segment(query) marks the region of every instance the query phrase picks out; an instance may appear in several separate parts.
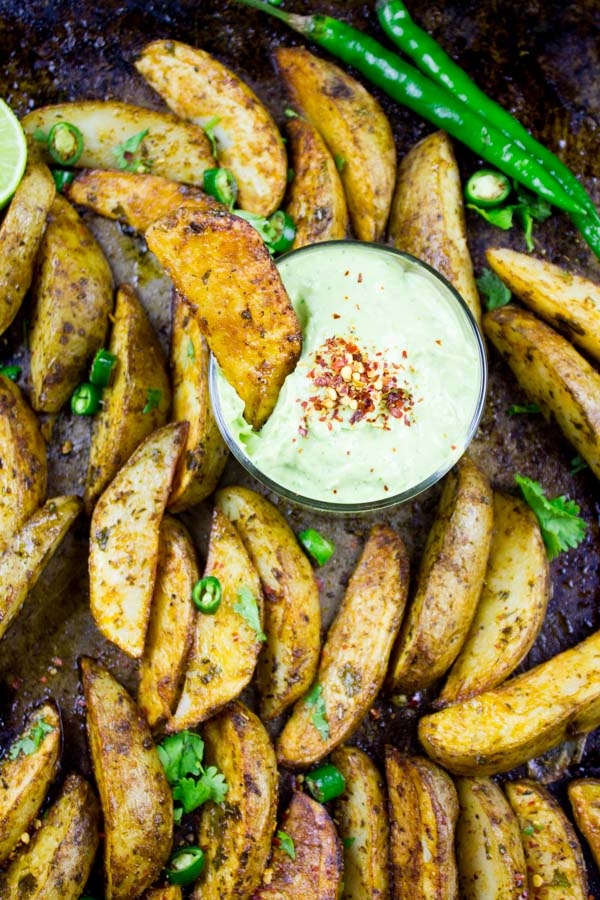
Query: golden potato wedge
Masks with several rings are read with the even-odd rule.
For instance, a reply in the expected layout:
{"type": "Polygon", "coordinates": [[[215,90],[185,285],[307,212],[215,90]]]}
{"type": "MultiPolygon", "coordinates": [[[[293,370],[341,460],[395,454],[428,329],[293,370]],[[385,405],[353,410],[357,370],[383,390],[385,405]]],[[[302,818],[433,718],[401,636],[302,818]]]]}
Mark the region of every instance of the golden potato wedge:
{"type": "Polygon", "coordinates": [[[484,332],[505,359],[523,388],[532,400],[539,404],[545,416],[555,420],[567,438],[586,461],[596,476],[600,479],[600,374],[573,348],[569,342],[527,311],[509,305],[487,313],[484,317],[484,332]]]}
{"type": "Polygon", "coordinates": [[[32,711],[15,742],[9,747],[0,764],[0,863],[4,862],[12,852],[37,815],[49,788],[57,773],[62,741],[62,729],[59,711],[54,702],[45,702],[32,711]]]}
{"type": "Polygon", "coordinates": [[[596,862],[600,867],[600,780],[592,778],[585,778],[572,781],[568,787],[568,794],[571,804],[574,818],[578,828],[584,836],[588,844],[596,862]]]}
{"type": "Polygon", "coordinates": [[[231,521],[240,535],[260,578],[265,598],[264,615],[264,629],[266,641],[259,658],[257,679],[260,695],[260,714],[265,721],[275,718],[307,691],[315,676],[319,657],[321,616],[318,589],[313,569],[284,518],[270,502],[250,489],[235,486],[224,488],[217,493],[216,505],[231,521]]]}
{"type": "Polygon", "coordinates": [[[264,636],[262,632],[263,616],[263,596],[259,578],[238,534],[224,515],[214,510],[204,577],[211,576],[218,578],[222,589],[221,603],[215,614],[197,614],[193,642],[187,665],[183,689],[175,712],[167,724],[167,730],[171,733],[195,726],[239,695],[252,677],[264,636]]]}
{"type": "Polygon", "coordinates": [[[47,465],[46,446],[36,417],[28,405],[18,386],[5,376],[0,375],[0,553],[7,545],[9,540],[45,499],[47,484],[47,465]]]}
{"type": "Polygon", "coordinates": [[[151,606],[145,646],[140,666],[140,676],[137,701],[149,724],[153,729],[170,717],[175,708],[193,635],[195,611],[192,599],[192,590],[199,577],[194,545],[185,526],[171,516],[165,515],[160,525],[157,574],[151,606]]]}
{"type": "Polygon", "coordinates": [[[0,227],[0,335],[10,326],[19,309],[32,281],[35,258],[46,227],[46,218],[55,196],[55,184],[49,169],[31,150],[27,167],[0,227]]]}
{"type": "Polygon", "coordinates": [[[289,120],[287,128],[293,175],[285,209],[295,222],[296,232],[293,249],[321,241],[343,239],[346,235],[348,224],[348,213],[344,191],[335,161],[318,131],[309,121],[299,117],[289,120]]]}
{"type": "Polygon", "coordinates": [[[551,585],[548,558],[536,516],[524,502],[511,496],[494,493],[494,531],[484,586],[470,630],[444,686],[437,705],[444,706],[495,687],[509,677],[529,651],[542,625],[551,591],[551,585]]]}
{"type": "Polygon", "coordinates": [[[427,539],[418,573],[416,593],[410,605],[393,654],[388,677],[389,688],[409,692],[420,690],[431,685],[445,673],[455,660],[469,630],[483,586],[493,530],[493,495],[488,479],[468,457],[463,457],[457,467],[447,475],[436,518],[427,539]]]}
{"type": "Polygon", "coordinates": [[[59,546],[67,532],[81,511],[82,504],[79,498],[74,496],[55,497],[38,509],[10,539],[0,555],[0,638],[4,635],[19,612],[29,592],[33,588],[47,563],[59,546]]]}
{"type": "Polygon", "coordinates": [[[356,238],[367,241],[377,241],[382,237],[389,213],[396,171],[396,154],[391,127],[379,103],[359,82],[333,64],[317,57],[302,47],[279,47],[274,51],[280,75],[293,103],[320,133],[333,156],[340,161],[341,175],[350,217],[356,238]]]}
{"type": "Polygon", "coordinates": [[[173,814],[172,795],[157,750],[152,740],[147,722],[125,688],[105,669],[94,660],[85,657],[80,662],[86,709],[86,725],[90,752],[104,817],[105,846],[104,855],[105,890],[107,900],[127,900],[136,897],[154,882],[169,857],[172,842],[173,814]]]}
{"type": "Polygon", "coordinates": [[[240,207],[261,215],[268,215],[279,207],[287,184],[287,165],[285,149],[276,125],[268,111],[251,89],[231,71],[207,52],[173,40],[158,40],[146,45],[136,63],[136,68],[178,116],[202,126],[216,119],[213,129],[218,149],[218,164],[232,171],[239,188],[238,202],[240,207]]]}
{"type": "Polygon", "coordinates": [[[460,774],[494,774],[506,771],[555,747],[569,735],[591,730],[600,724],[600,683],[597,676],[600,659],[600,632],[596,632],[581,643],[496,688],[423,718],[419,721],[419,738],[429,756],[452,772],[460,774]]]}
{"type": "Polygon", "coordinates": [[[301,352],[301,333],[300,326],[270,254],[258,233],[249,223],[230,213],[217,210],[205,212],[184,206],[171,215],[155,222],[146,232],[147,243],[173,280],[177,289],[191,305],[198,318],[200,328],[225,375],[245,403],[245,418],[256,428],[260,428],[273,409],[285,377],[293,370],[301,352]]]}
{"type": "Polygon", "coordinates": [[[173,884],[168,886],[149,889],[143,896],[144,900],[182,900],[182,888],[173,884]]]}
{"type": "Polygon", "coordinates": [[[159,548],[159,530],[177,461],[185,441],[187,423],[173,423],[156,431],[145,440],[115,477],[96,505],[91,521],[89,567],[91,612],[101,633],[132,657],[142,657],[155,580],[159,548]]]}
{"type": "Polygon", "coordinates": [[[530,900],[562,900],[567,897],[571,900],[588,900],[587,874],[580,844],[573,828],[559,805],[546,788],[534,781],[524,780],[517,782],[506,782],[505,789],[509,802],[518,820],[525,857],[530,900]]]}
{"type": "Polygon", "coordinates": [[[315,686],[308,695],[298,701],[278,740],[277,751],[280,764],[293,768],[307,766],[323,757],[352,734],[370,708],[383,683],[392,647],[400,626],[407,596],[409,563],[406,549],[399,535],[386,525],[376,525],[372,529],[357,566],[349,582],[340,608],[329,630],[321,655],[315,686]]]}
{"type": "Polygon", "coordinates": [[[444,131],[438,131],[421,140],[406,154],[400,165],[390,213],[389,238],[393,246],[422,260],[438,271],[455,287],[466,303],[479,326],[481,326],[481,306],[468,246],[462,190],[459,171],[450,139],[444,131]]]}
{"type": "Polygon", "coordinates": [[[456,849],[461,897],[468,900],[524,900],[528,897],[526,867],[518,822],[499,786],[489,778],[457,778],[456,785],[460,809],[457,828],[456,849]]]}
{"type": "Polygon", "coordinates": [[[274,751],[267,733],[259,718],[241,703],[237,702],[206,724],[202,731],[205,748],[205,764],[215,766],[224,776],[228,787],[225,804],[210,802],[203,807],[199,830],[199,845],[206,849],[205,867],[196,884],[193,896],[199,900],[231,900],[250,897],[260,882],[270,853],[277,809],[278,773],[274,751]]]}
{"type": "Polygon", "coordinates": [[[544,260],[509,249],[490,248],[486,252],[486,258],[491,268],[508,286],[513,294],[538,315],[600,362],[600,285],[544,260]]]}
{"type": "Polygon", "coordinates": [[[157,428],[165,424],[171,403],[171,389],[164,356],[155,333],[133,288],[128,285],[121,285],[117,293],[114,320],[109,349],[117,358],[111,383],[103,392],[103,407],[94,419],[84,497],[86,509],[90,515],[98,498],[142,441],[157,428]]]}
{"type": "Polygon", "coordinates": [[[169,509],[178,512],[201,502],[215,490],[228,458],[228,451],[214,418],[208,387],[209,352],[196,318],[179,293],[174,292],[172,307],[172,327],[171,364],[173,396],[172,421],[187,421],[189,425],[186,443],[177,467],[169,500],[169,509]]]}
{"type": "Polygon", "coordinates": [[[395,897],[409,897],[413,900],[458,900],[457,870],[454,849],[454,839],[458,813],[457,793],[449,776],[425,758],[407,756],[390,746],[386,746],[386,777],[389,795],[390,830],[391,834],[390,853],[395,897]]]}
{"type": "Polygon", "coordinates": [[[32,111],[21,120],[24,130],[31,135],[38,129],[47,134],[56,122],[66,121],[77,127],[83,135],[84,145],[83,151],[75,166],[85,168],[118,169],[139,160],[138,172],[148,172],[187,184],[202,186],[204,169],[213,167],[214,163],[208,139],[200,127],[182,121],[173,115],[112,100],[90,100],[46,106],[32,111]],[[122,154],[118,149],[132,137],[139,136],[146,131],[132,159],[126,159],[121,165],[122,154]]]}
{"type": "Polygon", "coordinates": [[[355,747],[343,746],[334,751],[331,758],[333,763],[344,776],[346,783],[345,793],[335,802],[335,819],[339,835],[344,845],[344,885],[341,900],[390,900],[390,891],[388,869],[388,855],[389,833],[385,791],[380,774],[367,754],[355,747]]]}

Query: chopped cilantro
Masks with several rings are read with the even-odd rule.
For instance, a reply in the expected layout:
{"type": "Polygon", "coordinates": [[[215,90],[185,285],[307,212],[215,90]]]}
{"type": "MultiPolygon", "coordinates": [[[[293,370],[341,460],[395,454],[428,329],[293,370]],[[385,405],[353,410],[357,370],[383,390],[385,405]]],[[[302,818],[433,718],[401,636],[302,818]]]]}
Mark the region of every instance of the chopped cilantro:
{"type": "Polygon", "coordinates": [[[285,116],[290,119],[295,118],[300,118],[299,114],[294,111],[294,110],[290,108],[286,108],[284,112],[285,112],[285,116]]]}
{"type": "Polygon", "coordinates": [[[513,182],[514,190],[518,202],[499,207],[485,209],[475,204],[467,204],[468,208],[475,211],[491,224],[504,230],[509,230],[513,225],[515,215],[523,229],[527,249],[530,253],[534,248],[532,234],[534,222],[543,222],[551,215],[552,209],[546,200],[526,190],[519,183],[513,182]]]}
{"type": "Polygon", "coordinates": [[[218,116],[214,116],[205,123],[203,130],[210,144],[212,155],[216,161],[218,158],[218,147],[217,140],[214,133],[214,128],[222,119],[218,116]]]}
{"type": "Polygon", "coordinates": [[[179,822],[183,814],[190,813],[209,800],[218,803],[223,802],[228,789],[223,775],[213,766],[205,768],[202,764],[204,749],[204,743],[198,734],[188,731],[184,731],[166,738],[157,746],[159,756],[173,795],[175,821],[179,822]]]}
{"type": "Polygon", "coordinates": [[[8,756],[9,760],[15,760],[19,755],[26,756],[32,755],[40,746],[46,734],[52,733],[55,729],[49,725],[40,717],[32,726],[27,734],[13,743],[9,749],[8,756]]]}
{"type": "Polygon", "coordinates": [[[143,409],[143,414],[146,414],[150,412],[154,409],[158,407],[162,396],[162,390],[153,388],[147,388],[147,398],[146,403],[143,409]]]}
{"type": "Polygon", "coordinates": [[[534,402],[526,404],[522,405],[518,404],[512,405],[508,410],[508,415],[513,416],[519,414],[536,414],[542,412],[538,404],[534,402]]]}
{"type": "Polygon", "coordinates": [[[334,159],[336,167],[339,173],[342,172],[346,164],[346,159],[341,155],[335,153],[334,159]]]}
{"type": "Polygon", "coordinates": [[[356,837],[347,837],[343,839],[343,845],[344,849],[348,849],[353,846],[356,841],[356,837]]]}
{"type": "Polygon", "coordinates": [[[276,843],[279,849],[286,853],[292,860],[296,860],[296,855],[295,846],[292,838],[285,832],[279,829],[276,833],[276,843]]]}
{"type": "Polygon", "coordinates": [[[576,455],[571,459],[570,463],[571,465],[570,474],[574,475],[588,468],[587,464],[580,455],[576,455]]]}
{"type": "Polygon", "coordinates": [[[123,143],[114,148],[114,152],[117,159],[117,164],[119,169],[135,173],[147,173],[152,167],[153,161],[143,156],[140,150],[143,141],[149,132],[148,128],[130,137],[123,143]]]}
{"type": "Polygon", "coordinates": [[[499,208],[485,209],[474,204],[467,204],[467,208],[474,210],[491,224],[503,230],[509,230],[513,224],[513,218],[514,206],[501,207],[499,208]]]}
{"type": "Polygon", "coordinates": [[[323,689],[320,684],[316,684],[307,696],[305,701],[306,706],[313,710],[312,715],[312,723],[321,736],[322,740],[328,740],[330,733],[329,724],[326,715],[326,708],[323,696],[323,689]]]}
{"type": "Polygon", "coordinates": [[[187,353],[186,352],[187,357],[192,363],[195,362],[195,350],[193,341],[190,337],[188,344],[187,353]]]}
{"type": "Polygon", "coordinates": [[[559,869],[555,867],[554,871],[553,880],[547,884],[550,886],[555,886],[569,888],[571,884],[566,875],[559,869]]]}
{"type": "Polygon", "coordinates": [[[515,479],[526,501],[537,517],[549,559],[554,559],[558,554],[571,548],[575,548],[584,540],[587,530],[587,523],[579,516],[580,508],[576,502],[562,495],[550,500],[546,496],[540,484],[526,477],[516,474],[515,479]]]}
{"type": "Polygon", "coordinates": [[[479,291],[483,294],[487,310],[490,311],[503,306],[509,303],[511,299],[511,293],[509,289],[494,272],[486,268],[483,271],[481,276],[476,280],[479,291]]]}
{"type": "Polygon", "coordinates": [[[522,829],[522,833],[525,835],[530,836],[534,834],[534,829],[533,825],[528,825],[522,829]]]}
{"type": "Polygon", "coordinates": [[[250,589],[246,586],[242,586],[236,592],[240,602],[234,603],[233,610],[238,613],[255,632],[257,640],[262,641],[266,641],[266,636],[261,628],[259,609],[257,600],[250,589]]]}

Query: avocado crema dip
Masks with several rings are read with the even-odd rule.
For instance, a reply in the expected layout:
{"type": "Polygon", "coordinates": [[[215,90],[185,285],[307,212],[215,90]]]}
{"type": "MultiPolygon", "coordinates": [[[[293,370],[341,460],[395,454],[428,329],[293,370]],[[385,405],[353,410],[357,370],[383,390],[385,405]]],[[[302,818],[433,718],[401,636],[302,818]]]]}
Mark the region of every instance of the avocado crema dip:
{"type": "Polygon", "coordinates": [[[340,504],[361,504],[400,494],[449,469],[466,450],[481,403],[485,377],[482,347],[471,318],[452,290],[430,270],[411,258],[379,245],[348,242],[317,244],[291,253],[278,261],[279,271],[303,330],[303,352],[296,368],[286,379],[273,412],[258,433],[243,418],[243,403],[217,367],[214,379],[217,415],[233,440],[256,469],[280,486],[304,498],[340,504]]]}

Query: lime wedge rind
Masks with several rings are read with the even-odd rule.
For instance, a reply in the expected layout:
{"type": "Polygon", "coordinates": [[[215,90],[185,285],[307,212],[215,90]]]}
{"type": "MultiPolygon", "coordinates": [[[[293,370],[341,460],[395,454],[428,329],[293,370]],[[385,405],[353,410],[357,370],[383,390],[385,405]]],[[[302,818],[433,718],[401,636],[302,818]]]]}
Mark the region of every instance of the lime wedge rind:
{"type": "Polygon", "coordinates": [[[0,209],[4,206],[13,195],[22,179],[27,159],[27,144],[23,130],[16,116],[9,106],[0,97],[0,209]]]}

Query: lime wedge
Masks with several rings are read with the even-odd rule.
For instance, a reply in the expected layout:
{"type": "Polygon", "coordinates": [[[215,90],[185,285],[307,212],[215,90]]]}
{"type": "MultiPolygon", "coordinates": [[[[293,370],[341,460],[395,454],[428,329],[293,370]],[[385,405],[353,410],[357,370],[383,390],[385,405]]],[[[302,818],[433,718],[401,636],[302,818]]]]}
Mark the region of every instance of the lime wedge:
{"type": "Polygon", "coordinates": [[[4,206],[14,193],[22,178],[27,158],[27,146],[25,136],[20,124],[12,109],[0,98],[0,209],[4,206]]]}

